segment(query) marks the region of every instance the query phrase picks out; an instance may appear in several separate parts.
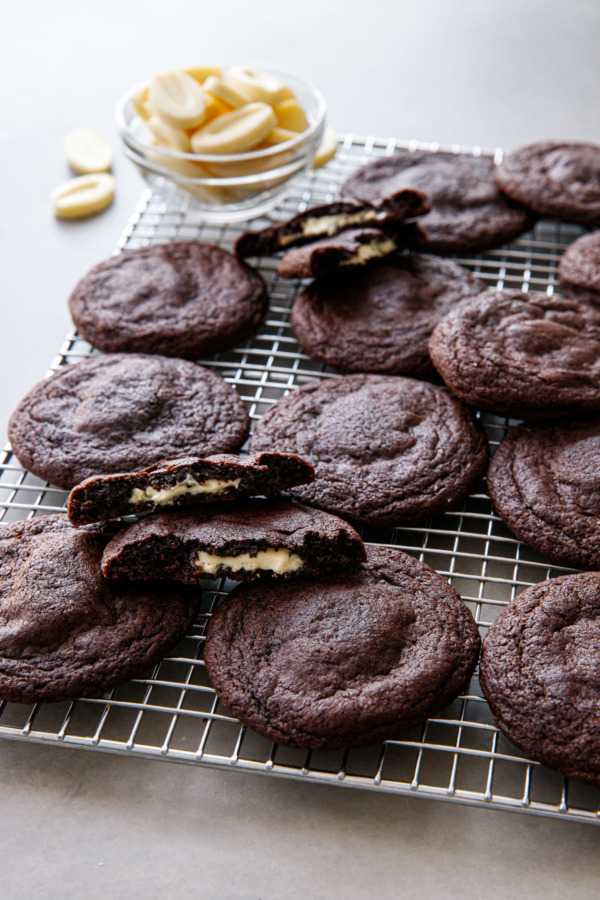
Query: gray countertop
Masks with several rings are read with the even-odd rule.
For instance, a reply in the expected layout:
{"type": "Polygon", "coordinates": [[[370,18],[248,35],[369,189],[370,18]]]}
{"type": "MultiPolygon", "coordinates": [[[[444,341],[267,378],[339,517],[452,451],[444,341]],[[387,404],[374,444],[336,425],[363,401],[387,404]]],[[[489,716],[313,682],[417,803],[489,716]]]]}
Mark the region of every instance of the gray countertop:
{"type": "MultiPolygon", "coordinates": [[[[338,131],[507,149],[544,137],[600,141],[599,5],[593,0],[488,0],[425,0],[412,4],[380,1],[325,4],[309,0],[295,6],[266,0],[209,4],[106,1],[96,8],[59,0],[49,5],[36,0],[13,5],[4,13],[3,100],[0,141],[5,178],[0,250],[3,278],[0,417],[5,424],[15,403],[44,374],[70,325],[65,303],[71,288],[91,265],[109,255],[144,185],[125,157],[116,156],[117,197],[112,207],[101,216],[74,224],[54,220],[48,195],[69,175],[60,147],[65,133],[77,127],[94,127],[116,142],[112,111],[122,90],[161,69],[203,62],[248,62],[298,74],[319,85],[329,104],[329,121],[338,131]]],[[[229,898],[430,897],[596,897],[600,868],[596,830],[590,826],[429,801],[332,788],[224,771],[2,740],[0,744],[2,897],[183,897],[229,898]]]]}

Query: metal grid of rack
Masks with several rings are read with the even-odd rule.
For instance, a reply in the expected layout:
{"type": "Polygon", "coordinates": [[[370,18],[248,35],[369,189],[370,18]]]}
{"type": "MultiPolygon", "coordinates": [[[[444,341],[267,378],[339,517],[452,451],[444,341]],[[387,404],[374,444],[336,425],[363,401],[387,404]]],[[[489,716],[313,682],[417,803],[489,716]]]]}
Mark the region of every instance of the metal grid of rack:
{"type": "MultiPolygon", "coordinates": [[[[568,780],[527,759],[497,731],[475,675],[468,691],[442,713],[401,739],[365,749],[342,752],[307,752],[276,746],[246,729],[220,704],[208,680],[202,659],[203,635],[209,616],[231,585],[216,581],[203,594],[201,613],[192,630],[174,651],[150,672],[98,698],[34,706],[0,703],[0,736],[10,738],[277,775],[302,780],[427,797],[590,822],[600,820],[600,791],[568,780]]],[[[432,518],[421,527],[362,530],[364,541],[398,547],[421,559],[448,578],[472,610],[483,634],[505,604],[529,585],[566,572],[519,543],[493,514],[490,500],[481,484],[459,510],[432,518]]],[[[289,328],[289,312],[299,283],[279,280],[274,259],[257,261],[270,291],[270,310],[262,330],[242,346],[202,362],[234,385],[247,405],[253,421],[286,392],[308,382],[339,374],[301,354],[289,328]]],[[[556,265],[565,247],[583,231],[579,227],[542,220],[531,233],[503,248],[457,259],[492,286],[554,291],[556,265]]],[[[190,203],[146,190],[118,242],[117,250],[177,239],[198,239],[230,249],[242,227],[204,224],[190,203]]],[[[342,139],[337,157],[322,169],[297,182],[269,219],[284,219],[310,206],[334,199],[345,176],[364,162],[402,147],[481,154],[481,148],[446,147],[351,136],[342,139]]],[[[64,510],[66,494],[24,471],[7,447],[0,459],[0,518],[5,522],[64,510]]],[[[95,352],[73,332],[67,337],[50,369],[74,362],[95,352]]],[[[485,414],[482,419],[493,449],[504,435],[508,421],[485,414]]],[[[251,225],[259,228],[268,222],[262,218],[251,225]]]]}

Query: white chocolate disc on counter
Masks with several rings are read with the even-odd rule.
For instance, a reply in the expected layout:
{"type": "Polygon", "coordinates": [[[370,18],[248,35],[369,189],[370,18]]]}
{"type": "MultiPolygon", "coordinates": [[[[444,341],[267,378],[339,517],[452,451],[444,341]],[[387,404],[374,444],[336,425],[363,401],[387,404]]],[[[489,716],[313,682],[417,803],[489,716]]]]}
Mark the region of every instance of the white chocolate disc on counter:
{"type": "Polygon", "coordinates": [[[267,73],[242,66],[233,66],[227,72],[225,81],[250,101],[261,101],[275,106],[282,101],[285,87],[279,80],[267,73]]]}
{"type": "Polygon", "coordinates": [[[114,198],[115,190],[115,180],[112,175],[104,173],[97,173],[90,175],[84,175],[70,180],[63,184],[54,191],[52,198],[55,215],[60,218],[73,219],[85,217],[100,212],[109,206],[114,198]]]}
{"type": "Polygon", "coordinates": [[[63,149],[69,165],[74,172],[84,175],[99,172],[106,172],[111,168],[113,156],[111,145],[102,135],[94,131],[86,129],[78,129],[68,134],[63,143],[63,149]]]}
{"type": "Polygon", "coordinates": [[[205,96],[199,83],[195,78],[183,71],[176,70],[159,74],[152,79],[149,86],[148,98],[157,115],[172,127],[180,129],[193,128],[202,124],[206,116],[206,107],[205,96]]]}
{"type": "Polygon", "coordinates": [[[191,146],[193,151],[200,154],[224,154],[245,152],[253,148],[278,124],[274,111],[268,104],[260,102],[253,102],[215,119],[206,126],[193,134],[191,138],[191,146]]]}

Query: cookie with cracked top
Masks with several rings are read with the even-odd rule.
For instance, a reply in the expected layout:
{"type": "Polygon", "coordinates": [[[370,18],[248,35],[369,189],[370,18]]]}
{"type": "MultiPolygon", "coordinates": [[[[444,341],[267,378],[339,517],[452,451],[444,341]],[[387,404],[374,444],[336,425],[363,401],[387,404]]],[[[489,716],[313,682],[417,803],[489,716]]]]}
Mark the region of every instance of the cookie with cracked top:
{"type": "Polygon", "coordinates": [[[519,426],[509,431],[497,450],[490,464],[487,479],[488,488],[496,512],[519,539],[559,564],[577,568],[600,569],[600,418],[564,421],[557,425],[539,427],[519,426]]]}
{"type": "Polygon", "coordinates": [[[288,495],[358,523],[385,526],[414,523],[459,505],[473,487],[485,469],[488,457],[487,440],[466,409],[442,387],[408,378],[366,374],[353,374],[303,386],[277,401],[257,423],[251,442],[252,452],[276,449],[297,453],[312,463],[316,470],[313,484],[292,488],[288,495]]]}
{"type": "Polygon", "coordinates": [[[121,684],[157,663],[186,634],[195,614],[198,599],[183,587],[147,585],[134,587],[109,583],[101,575],[100,562],[107,539],[99,528],[79,529],[70,526],[64,515],[54,515],[0,526],[0,700],[22,703],[66,700],[97,694],[121,684]]]}
{"type": "Polygon", "coordinates": [[[481,687],[494,715],[496,725],[512,742],[536,760],[566,776],[600,787],[600,572],[587,572],[552,579],[528,588],[511,602],[491,627],[483,643],[480,671],[481,687]]]}
{"type": "Polygon", "coordinates": [[[318,510],[284,501],[252,500],[241,504],[201,508],[181,514],[165,512],[145,518],[121,530],[106,547],[102,563],[104,575],[108,578],[132,580],[165,579],[191,584],[203,579],[225,577],[235,580],[254,580],[258,578],[290,579],[334,571],[339,573],[358,566],[365,558],[364,545],[355,530],[341,519],[318,510]]]}
{"type": "Polygon", "coordinates": [[[311,481],[314,477],[313,467],[296,455],[275,452],[238,456],[223,454],[205,458],[189,457],[176,460],[163,460],[139,472],[97,476],[87,479],[71,491],[68,504],[68,517],[72,524],[81,525],[159,509],[236,500],[256,496],[270,496],[294,485],[311,481]]]}
{"type": "Polygon", "coordinates": [[[155,355],[131,354],[111,354],[93,357],[62,368],[35,386],[18,405],[9,422],[9,437],[15,454],[22,465],[34,474],[62,488],[71,489],[89,476],[141,469],[159,460],[192,455],[207,455],[238,450],[247,437],[250,425],[249,416],[239,396],[220,376],[192,362],[155,355]]]}
{"type": "Polygon", "coordinates": [[[453,394],[466,403],[498,414],[527,419],[553,418],[600,411],[600,311],[583,302],[534,292],[525,294],[519,291],[490,289],[475,298],[464,301],[447,314],[435,328],[429,342],[429,353],[434,365],[453,394]]]}
{"type": "Polygon", "coordinates": [[[214,245],[193,242],[179,241],[124,251],[95,266],[75,287],[69,301],[71,315],[79,333],[93,346],[105,352],[129,352],[152,353],[188,359],[197,359],[233,347],[254,333],[264,319],[268,304],[266,287],[262,277],[224,249],[214,245]]]}
{"type": "Polygon", "coordinates": [[[495,173],[499,184],[506,194],[540,215],[556,217],[563,221],[591,225],[600,225],[600,145],[569,142],[543,141],[522,147],[506,155],[495,173]]]}
{"type": "Polygon", "coordinates": [[[319,240],[288,251],[281,260],[277,271],[281,278],[315,278],[337,273],[349,272],[351,267],[355,275],[358,267],[370,266],[396,253],[403,244],[401,237],[385,233],[379,229],[367,227],[347,230],[338,235],[319,240]]]}
{"type": "Polygon", "coordinates": [[[561,258],[558,269],[559,280],[570,296],[600,305],[600,230],[580,237],[569,246],[561,258]]]}
{"type": "Polygon", "coordinates": [[[413,225],[411,241],[414,248],[439,252],[456,252],[493,247],[512,240],[530,228],[533,222],[532,214],[500,192],[494,176],[494,162],[490,157],[440,152],[399,150],[392,156],[379,158],[358,169],[342,186],[342,198],[375,203],[390,192],[408,188],[420,190],[425,194],[432,208],[413,225]]]}
{"type": "Polygon", "coordinates": [[[268,256],[287,248],[312,242],[324,237],[335,235],[347,229],[365,225],[373,226],[384,230],[395,229],[407,219],[422,215],[430,208],[422,192],[412,189],[404,189],[379,197],[375,202],[365,201],[343,200],[312,207],[286,221],[278,223],[256,232],[245,232],[238,238],[234,250],[239,257],[268,256]]]}
{"type": "Polygon", "coordinates": [[[246,725],[272,741],[292,747],[319,750],[349,749],[397,737],[449,704],[467,686],[479,655],[480,639],[473,617],[454,589],[432,569],[399,550],[369,547],[366,561],[356,574],[322,576],[316,581],[257,587],[246,585],[236,588],[212,617],[208,627],[204,659],[211,682],[223,704],[246,725]]]}
{"type": "Polygon", "coordinates": [[[361,271],[352,271],[336,277],[318,279],[303,289],[295,299],[291,314],[292,331],[304,352],[312,358],[347,372],[372,372],[430,377],[436,374],[428,354],[427,343],[435,325],[458,301],[486,290],[486,285],[453,260],[420,254],[414,254],[361,271]]]}

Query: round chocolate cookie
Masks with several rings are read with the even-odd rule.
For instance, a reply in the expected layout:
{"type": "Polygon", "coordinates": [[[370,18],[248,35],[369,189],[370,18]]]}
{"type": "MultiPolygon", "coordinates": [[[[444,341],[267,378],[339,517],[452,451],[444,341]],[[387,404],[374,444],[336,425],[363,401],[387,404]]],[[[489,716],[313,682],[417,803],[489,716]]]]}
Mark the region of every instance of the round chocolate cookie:
{"type": "Polygon", "coordinates": [[[591,225],[600,225],[600,145],[577,143],[545,141],[525,146],[505,156],[502,162],[497,168],[496,175],[499,185],[508,196],[520,202],[538,214],[555,217],[563,221],[591,225]]]}
{"type": "Polygon", "coordinates": [[[560,281],[570,295],[600,305],[600,230],[582,236],[572,243],[563,255],[560,261],[558,271],[560,281]]]}
{"type": "Polygon", "coordinates": [[[540,293],[490,289],[474,298],[464,301],[447,314],[435,328],[429,343],[429,353],[436,368],[452,392],[465,403],[500,414],[523,418],[552,418],[600,410],[600,311],[585,303],[540,293]]]}
{"type": "Polygon", "coordinates": [[[468,684],[479,654],[480,638],[473,617],[454,589],[429,567],[398,550],[369,547],[366,562],[356,574],[321,576],[318,580],[285,585],[236,588],[209,621],[204,657],[210,679],[222,703],[245,724],[272,741],[294,747],[331,750],[363,746],[399,736],[451,702],[468,684]]]}
{"type": "Polygon", "coordinates": [[[342,197],[373,202],[404,188],[415,188],[423,192],[431,205],[431,211],[414,223],[413,245],[421,248],[445,252],[458,252],[495,246],[511,240],[527,230],[532,224],[531,214],[507,198],[499,189],[494,177],[494,162],[490,157],[439,152],[399,150],[395,155],[375,160],[357,171],[342,186],[342,197]]]}
{"type": "Polygon", "coordinates": [[[600,569],[600,418],[590,420],[570,421],[550,426],[536,427],[520,426],[511,430],[502,442],[491,462],[487,478],[488,489],[498,515],[520,540],[536,549],[556,563],[579,568],[600,569]]]}
{"type": "Polygon", "coordinates": [[[186,633],[195,615],[196,600],[182,588],[159,586],[115,586],[102,577],[100,563],[106,540],[99,528],[78,529],[70,526],[64,516],[56,515],[0,526],[0,700],[15,702],[58,701],[97,694],[124,682],[158,662],[186,633]]]}
{"type": "Polygon", "coordinates": [[[292,330],[303,350],[311,357],[344,371],[429,376],[435,373],[427,349],[427,343],[435,324],[460,300],[485,290],[486,285],[454,261],[425,255],[415,254],[397,261],[338,276],[318,279],[301,291],[294,302],[291,315],[292,330]]]}
{"type": "Polygon", "coordinates": [[[480,670],[480,684],[494,715],[496,726],[518,747],[535,759],[565,775],[600,787],[600,572],[591,572],[565,576],[540,583],[526,590],[511,602],[495,622],[484,640],[480,670]]]}
{"type": "Polygon", "coordinates": [[[72,318],[80,334],[93,346],[105,352],[140,352],[194,359],[232,347],[253,333],[264,319],[268,302],[266,287],[261,277],[226,250],[213,245],[191,242],[174,242],[125,251],[95,266],[76,286],[69,301],[72,318]]]}
{"type": "Polygon", "coordinates": [[[249,432],[249,417],[239,395],[219,376],[193,362],[143,354],[116,354],[93,357],[63,368],[35,386],[17,407],[9,422],[9,436],[13,450],[22,465],[34,474],[68,490],[89,476],[140,469],[162,459],[172,459],[188,455],[201,456],[238,450],[249,432]]]}
{"type": "Polygon", "coordinates": [[[475,425],[468,412],[441,387],[412,379],[389,376],[355,374],[306,385],[280,399],[258,422],[252,438],[252,451],[276,448],[281,451],[296,452],[315,466],[315,479],[312,484],[294,487],[288,494],[357,523],[388,526],[415,522],[459,504],[482,475],[488,459],[488,445],[483,432],[475,425]]]}

